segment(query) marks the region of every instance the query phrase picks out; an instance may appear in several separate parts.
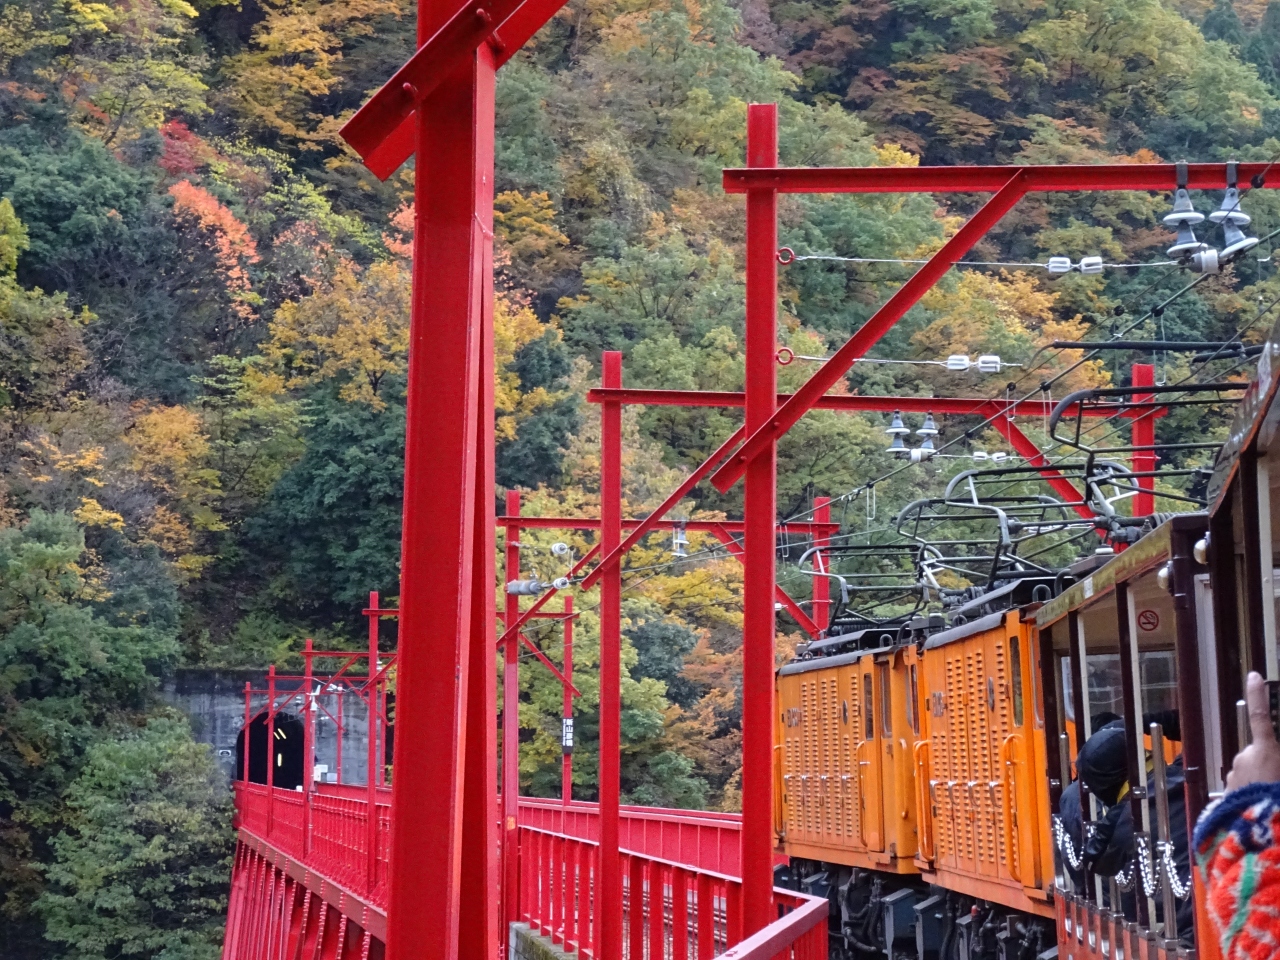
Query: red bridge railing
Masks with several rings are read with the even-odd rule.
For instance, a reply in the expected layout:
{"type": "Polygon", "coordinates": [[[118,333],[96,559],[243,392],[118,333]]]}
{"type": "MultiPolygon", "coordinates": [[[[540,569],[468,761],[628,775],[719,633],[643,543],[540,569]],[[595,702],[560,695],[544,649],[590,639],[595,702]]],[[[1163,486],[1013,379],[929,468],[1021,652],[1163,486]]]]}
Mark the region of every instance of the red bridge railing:
{"type": "MultiPolygon", "coordinates": [[[[734,814],[624,806],[620,820],[623,873],[624,957],[617,960],[706,960],[720,956],[734,960],[827,960],[827,902],[780,889],[774,890],[779,919],[757,935],[742,940],[741,885],[737,872],[740,819],[734,814]]],[[[386,915],[391,790],[376,789],[376,850],[369,858],[368,790],[363,786],[317,783],[309,793],[236,782],[237,822],[247,843],[278,852],[350,895],[351,919],[368,932],[371,910],[386,915]]],[[[597,960],[595,894],[598,873],[598,816],[595,804],[520,798],[518,916],[534,930],[584,960],[597,960]]],[[[233,908],[228,927],[266,914],[233,908]]],[[[245,930],[228,930],[229,943],[246,943],[245,930]]],[[[261,856],[243,860],[262,870],[261,856]]],[[[372,955],[380,955],[375,936],[372,955]]]]}

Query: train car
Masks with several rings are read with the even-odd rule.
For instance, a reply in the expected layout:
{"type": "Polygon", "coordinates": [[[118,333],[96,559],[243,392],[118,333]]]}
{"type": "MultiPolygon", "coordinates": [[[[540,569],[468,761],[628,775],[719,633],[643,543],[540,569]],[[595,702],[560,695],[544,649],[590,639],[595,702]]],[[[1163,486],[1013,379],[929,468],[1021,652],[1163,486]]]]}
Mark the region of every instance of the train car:
{"type": "Polygon", "coordinates": [[[832,956],[1006,957],[1032,960],[1051,944],[1053,857],[1044,777],[1046,743],[1031,625],[1017,609],[945,629],[942,617],[916,618],[894,631],[872,630],[811,645],[778,671],[776,830],[780,849],[791,861],[781,881],[833,900],[832,956]]]}

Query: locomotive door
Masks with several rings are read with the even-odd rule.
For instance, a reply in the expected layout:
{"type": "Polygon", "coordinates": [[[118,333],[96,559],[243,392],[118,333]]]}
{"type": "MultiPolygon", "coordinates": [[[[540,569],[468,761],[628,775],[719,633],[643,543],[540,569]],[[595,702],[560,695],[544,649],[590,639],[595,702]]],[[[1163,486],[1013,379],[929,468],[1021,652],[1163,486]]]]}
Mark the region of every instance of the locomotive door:
{"type": "Polygon", "coordinates": [[[861,659],[853,679],[858,688],[860,735],[856,758],[858,768],[857,777],[861,825],[861,838],[867,850],[880,851],[884,849],[882,756],[876,724],[876,715],[878,704],[874,657],[868,656],[861,659]]]}

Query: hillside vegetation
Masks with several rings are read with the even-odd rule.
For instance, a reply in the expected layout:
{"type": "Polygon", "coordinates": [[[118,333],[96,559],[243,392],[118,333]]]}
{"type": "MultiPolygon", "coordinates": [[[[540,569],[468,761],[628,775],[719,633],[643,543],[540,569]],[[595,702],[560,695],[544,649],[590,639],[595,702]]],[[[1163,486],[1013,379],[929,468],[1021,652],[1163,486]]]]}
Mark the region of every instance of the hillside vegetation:
{"type": "MultiPolygon", "coordinates": [[[[367,591],[397,596],[413,169],[377,183],[336,137],[342,121],[413,52],[414,8],[403,0],[0,0],[0,931],[0,955],[13,958],[216,958],[232,844],[227,793],[181,717],[156,702],[157,678],[176,666],[296,666],[303,639],[359,646],[367,591]]],[[[591,514],[598,509],[599,420],[584,394],[599,378],[601,350],[621,350],[629,386],[739,390],[743,380],[743,203],[720,190],[721,169],[742,164],[747,102],[779,102],[785,165],[1089,163],[1280,158],[1280,0],[574,0],[499,74],[495,219],[498,482],[522,490],[526,514],[591,514]]],[[[708,538],[690,534],[689,559],[674,563],[669,538],[655,536],[629,555],[624,576],[623,789],[627,802],[734,810],[739,795],[741,568],[708,538]]],[[[930,359],[991,353],[1020,364],[1050,340],[1106,337],[1188,282],[1177,268],[1130,268],[1049,281],[1041,268],[955,270],[875,348],[877,358],[930,359]]],[[[1052,255],[1134,264],[1165,260],[1167,194],[1058,194],[1028,198],[976,249],[972,259],[1035,264],[1052,255]]],[[[932,253],[982,197],[784,197],[779,236],[799,253],[909,261],[932,253]]],[[[779,515],[805,515],[815,495],[842,496],[893,470],[881,416],[818,412],[803,419],[779,445],[779,515]]],[[[801,356],[820,356],[840,345],[910,273],[910,264],[808,260],[782,270],[782,342],[801,356]]],[[[625,416],[625,510],[647,512],[738,425],[738,411],[631,407],[625,416]]],[[[1267,244],[1130,333],[1172,339],[1259,338],[1280,292],[1267,244]]],[[[858,364],[840,389],[870,394],[1022,394],[1081,355],[1064,350],[1031,371],[985,377],[928,366],[858,364]]],[[[559,791],[559,684],[531,659],[521,676],[522,790],[548,796],[559,791]]],[[[902,504],[931,492],[967,461],[938,461],[898,473],[835,507],[847,533],[876,538],[902,504]]],[[[598,631],[595,591],[578,598],[576,796],[594,797],[598,631]]],[[[1136,355],[1110,354],[1059,379],[1052,392],[1126,381],[1136,355]]],[[[529,531],[526,573],[562,574],[549,545],[564,537],[580,556],[588,539],[529,531]]],[[[679,508],[683,518],[741,516],[741,488],[723,497],[703,488],[679,508]]],[[[1223,432],[1223,419],[1175,415],[1160,423],[1161,440],[1223,432]]],[[[1280,198],[1256,189],[1244,200],[1259,236],[1280,226],[1280,198]]],[[[943,440],[974,432],[962,449],[1008,449],[975,421],[942,418],[943,440]]],[[[797,543],[779,564],[789,590],[807,596],[797,543]]],[[[779,370],[781,388],[794,389],[815,366],[801,359],[779,370]]],[[[1157,357],[1160,378],[1186,376],[1186,355],[1157,357]]],[[[560,634],[547,622],[530,633],[558,661],[560,634]]],[[[779,616],[779,655],[801,638],[795,622],[779,616]]],[[[1241,375],[1235,361],[1218,363],[1216,376],[1241,375]]]]}

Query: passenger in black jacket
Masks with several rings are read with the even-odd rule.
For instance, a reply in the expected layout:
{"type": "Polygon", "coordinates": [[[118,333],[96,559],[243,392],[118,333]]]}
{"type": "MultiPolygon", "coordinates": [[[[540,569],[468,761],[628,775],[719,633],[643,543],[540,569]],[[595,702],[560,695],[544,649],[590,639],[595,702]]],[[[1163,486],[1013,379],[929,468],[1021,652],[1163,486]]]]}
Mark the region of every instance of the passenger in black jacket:
{"type": "MultiPolygon", "coordinates": [[[[1123,722],[1117,720],[1098,729],[1087,741],[1077,757],[1077,771],[1090,792],[1106,808],[1103,816],[1092,824],[1091,834],[1083,845],[1083,861],[1094,875],[1108,878],[1128,869],[1135,862],[1136,844],[1130,803],[1126,802],[1130,791],[1123,722]]],[[[1185,780],[1180,756],[1168,766],[1166,779],[1173,860],[1180,880],[1188,883],[1190,872],[1189,848],[1185,814],[1185,780]]],[[[1074,783],[1062,794],[1059,810],[1064,824],[1078,852],[1083,831],[1083,821],[1078,784],[1074,783]]],[[[1181,739],[1176,711],[1144,716],[1144,723],[1159,722],[1171,740],[1181,739]]],[[[1179,934],[1190,934],[1194,907],[1189,899],[1178,903],[1177,918],[1179,934]]],[[[1148,801],[1153,836],[1157,817],[1155,799],[1153,795],[1148,801]]],[[[1125,914],[1133,919],[1132,899],[1124,897],[1125,914]]],[[[1078,886],[1084,880],[1081,871],[1070,871],[1078,886]]]]}

